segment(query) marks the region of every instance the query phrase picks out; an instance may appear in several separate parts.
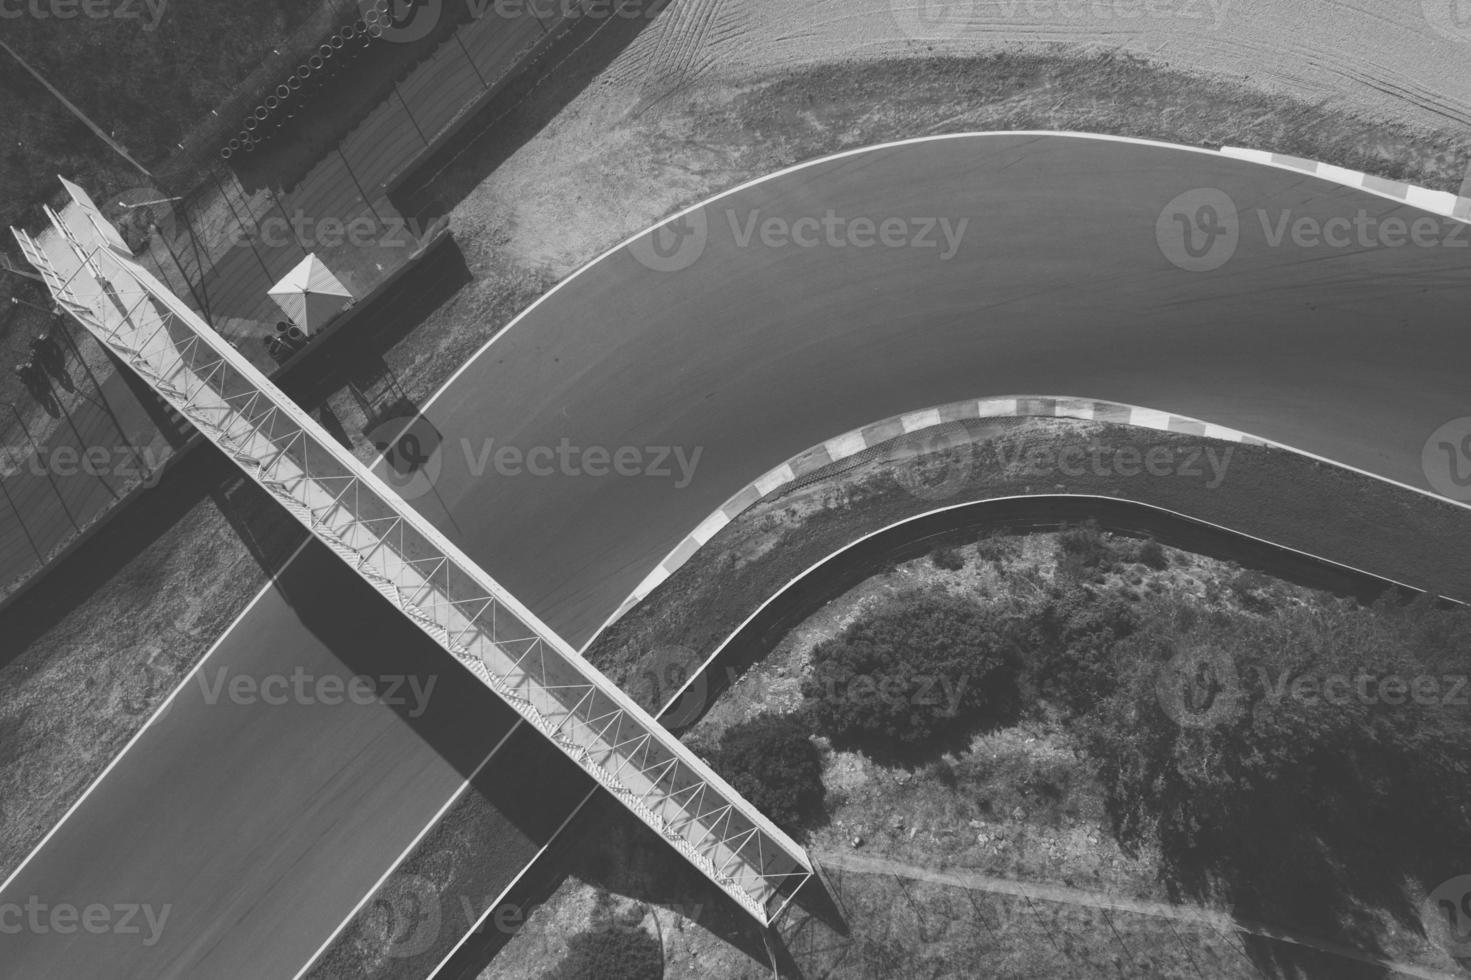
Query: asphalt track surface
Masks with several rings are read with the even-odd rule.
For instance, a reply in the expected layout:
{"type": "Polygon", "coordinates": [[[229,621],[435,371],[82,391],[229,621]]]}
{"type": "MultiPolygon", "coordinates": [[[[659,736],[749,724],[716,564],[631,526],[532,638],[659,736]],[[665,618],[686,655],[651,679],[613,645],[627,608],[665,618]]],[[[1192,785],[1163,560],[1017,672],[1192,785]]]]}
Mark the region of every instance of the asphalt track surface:
{"type": "MultiPolygon", "coordinates": [[[[879,418],[971,397],[1032,392],[1109,399],[1194,416],[1298,447],[1417,487],[1426,436],[1465,411],[1471,259],[1464,248],[1270,245],[1254,211],[1308,218],[1419,216],[1411,207],[1297,174],[1185,149],[1053,135],[1002,134],[927,141],[837,157],[745,187],[705,207],[709,229],[701,256],[682,271],[656,271],[619,249],[549,293],[455,377],[426,413],[443,440],[429,465],[434,486],[412,502],[573,644],[583,644],[641,579],[697,523],[750,480],[805,448],[879,418]],[[942,262],[937,247],[768,247],[733,234],[726,211],[742,229],[751,215],[971,219],[957,252],[942,262]],[[1165,259],[1154,230],[1162,208],[1181,192],[1204,186],[1226,192],[1243,216],[1236,254],[1214,272],[1186,272],[1165,259]],[[512,475],[493,450],[560,446],[700,450],[692,482],[681,488],[674,463],[669,476],[512,475]]],[[[204,663],[200,676],[312,673],[439,676],[428,713],[414,720],[386,705],[210,704],[205,685],[193,679],[0,896],[0,907],[33,897],[46,906],[141,903],[173,910],[160,936],[63,934],[47,928],[0,936],[0,976],[292,978],[508,732],[511,714],[314,545],[259,599],[204,663]]],[[[529,739],[513,736],[477,781],[504,809],[506,882],[560,822],[587,783],[529,739]]]]}

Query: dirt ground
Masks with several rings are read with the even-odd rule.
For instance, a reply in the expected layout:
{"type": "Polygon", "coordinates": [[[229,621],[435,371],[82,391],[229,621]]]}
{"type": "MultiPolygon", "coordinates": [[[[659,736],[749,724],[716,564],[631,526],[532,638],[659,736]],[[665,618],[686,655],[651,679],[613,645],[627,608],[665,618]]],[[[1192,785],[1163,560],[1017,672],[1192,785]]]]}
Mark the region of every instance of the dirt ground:
{"type": "MultiPolygon", "coordinates": [[[[453,214],[457,230],[495,225],[507,231],[506,248],[521,261],[565,275],[587,258],[687,202],[801,157],[782,152],[791,136],[758,125],[720,134],[703,131],[699,118],[781,78],[801,77],[813,105],[803,114],[814,130],[825,132],[831,148],[931,132],[1005,125],[1005,120],[960,84],[937,86],[921,106],[887,127],[883,102],[865,98],[867,111],[840,130],[825,124],[823,106],[841,98],[814,69],[845,63],[887,73],[874,63],[896,58],[1066,52],[1067,56],[1133,55],[1165,68],[1296,101],[1316,112],[1469,135],[1471,125],[1471,21],[1460,33],[1447,27],[1453,0],[1385,4],[1376,0],[1272,2],[1265,0],[1162,0],[1143,9],[1142,0],[970,0],[944,4],[913,0],[674,0],[581,97],[473,191],[453,214]]],[[[1098,77],[1050,78],[1036,111],[1038,127],[1083,129],[1101,122],[1103,131],[1139,131],[1153,113],[1138,92],[1101,91],[1098,77]],[[1090,119],[1086,106],[1096,95],[1115,103],[1109,118],[1090,119]]],[[[1187,83],[1178,79],[1173,119],[1165,106],[1161,137],[1196,142],[1187,83]]],[[[1240,125],[1214,135],[1221,141],[1278,150],[1285,132],[1264,131],[1254,115],[1255,133],[1240,125]]],[[[908,71],[887,88],[899,103],[916,78],[908,71]]],[[[1443,179],[1455,190],[1466,176],[1465,164],[1443,179]]],[[[1216,112],[1240,93],[1220,92],[1216,112]]],[[[1008,93],[1011,111],[1026,106],[1008,93]]]]}
{"type": "MultiPolygon", "coordinates": [[[[1250,956],[1271,946],[1252,923],[1235,924],[1227,910],[1172,905],[1165,894],[1154,852],[1126,853],[1114,841],[1101,788],[1064,725],[1032,721],[978,735],[927,765],[885,763],[815,738],[824,755],[825,819],[804,842],[829,875],[848,918],[849,935],[830,934],[802,908],[795,908],[779,929],[798,977],[1128,976],[1170,978],[1259,976],[1250,956]],[[1002,889],[1029,884],[1051,898],[1018,898],[1002,889]],[[1142,907],[1164,910],[1175,919],[1128,911],[1142,907]],[[1112,912],[1086,902],[1111,902],[1112,912]]],[[[796,625],[722,694],[684,740],[704,756],[726,728],[763,713],[796,711],[813,649],[870,612],[923,589],[1015,608],[1030,601],[1059,575],[1057,533],[995,537],[954,548],[964,567],[941,569],[930,555],[906,561],[861,583],[796,625]]],[[[722,937],[720,921],[695,897],[643,900],[608,891],[605,876],[575,874],[532,912],[480,980],[535,980],[565,952],[569,937],[617,921],[647,929],[665,948],[664,980],[740,980],[770,976],[769,966],[722,937]]],[[[1231,563],[1167,548],[1168,567],[1155,570],[1127,560],[1098,584],[1099,589],[1191,595],[1205,608],[1242,609],[1231,583],[1241,571],[1231,563]]],[[[1393,960],[1453,973],[1450,958],[1386,916],[1380,936],[1393,960]]],[[[1263,577],[1260,587],[1274,605],[1314,605],[1326,595],[1263,577]]],[[[1328,957],[1326,968],[1358,966],[1352,960],[1328,957]]],[[[1120,554],[1129,554],[1128,539],[1112,539],[1120,554]]]]}
{"type": "MultiPolygon", "coordinates": [[[[702,663],[778,588],[856,538],[931,508],[907,488],[946,472],[947,461],[936,456],[913,458],[900,439],[864,461],[817,472],[811,482],[760,502],[735,519],[643,602],[607,630],[584,652],[588,659],[651,711],[672,697],[690,667],[702,663]]],[[[1000,778],[978,778],[962,799],[924,771],[875,765],[852,753],[832,753],[828,777],[834,820],[817,835],[825,854],[848,854],[852,835],[867,838],[861,851],[923,870],[953,860],[998,876],[1140,896],[1157,895],[1149,864],[1127,859],[1107,842],[1097,800],[1083,788],[1058,809],[1029,802],[1019,788],[1040,762],[1066,772],[1075,756],[1055,731],[1017,729],[972,747],[969,762],[994,752],[1000,778]],[[902,829],[889,824],[896,813],[906,818],[902,829]]],[[[609,798],[588,807],[528,877],[545,880],[507,896],[508,910],[533,905],[554,924],[518,932],[514,945],[493,954],[509,937],[504,927],[485,930],[472,946],[493,977],[533,978],[565,952],[566,938],[587,925],[588,895],[605,888],[634,912],[639,905],[688,919],[688,946],[670,945],[670,977],[702,976],[693,966],[674,971],[682,957],[721,978],[761,976],[762,947],[716,911],[721,905],[671,850],[609,798]],[[569,919],[555,919],[566,898],[569,919]]],[[[678,702],[667,723],[679,730],[710,709],[691,741],[696,745],[764,707],[794,709],[808,650],[852,620],[860,609],[909,587],[935,585],[994,596],[1030,595],[1054,573],[1048,538],[1036,537],[1003,549],[968,546],[965,568],[943,575],[926,559],[908,561],[853,588],[791,629],[783,641],[731,648],[678,702]]],[[[1385,513],[1366,499],[1387,489],[1274,450],[1241,448],[1232,460],[1232,486],[1243,491],[1233,503],[1215,491],[1189,490],[1161,505],[1185,513],[1198,510],[1189,497],[1209,493],[1203,505],[1229,526],[1247,527],[1261,513],[1306,527],[1303,514],[1334,513],[1338,522],[1385,513]],[[1297,515],[1262,506],[1291,485],[1302,508],[1297,515]]],[[[457,915],[464,902],[487,913],[484,896],[498,850],[493,835],[464,831],[482,825],[484,804],[471,793],[460,800],[396,873],[406,879],[433,878],[442,908],[456,910],[455,925],[466,930],[476,917],[457,915]],[[438,858],[450,846],[457,857],[451,868],[438,858]]],[[[1233,601],[1235,570],[1224,561],[1177,554],[1165,570],[1124,569],[1117,583],[1131,597],[1166,590],[1195,595],[1204,604],[1233,601]]],[[[340,971],[312,976],[408,980],[415,975],[409,962],[372,955],[391,944],[380,925],[362,916],[330,954],[340,971]]],[[[1126,427],[1059,419],[1010,419],[977,425],[974,438],[1069,441],[1109,435],[1138,440],[1126,427]]],[[[1058,960],[1028,960],[1024,949],[1046,940],[1034,933],[990,950],[1008,964],[1014,952],[1025,971],[998,964],[998,975],[1070,976],[1076,963],[1049,945],[1058,960]]],[[[848,890],[855,903],[870,910],[858,931],[887,929],[880,911],[904,900],[895,882],[857,875],[848,890]]],[[[996,471],[977,466],[949,502],[1027,493],[1029,476],[996,471]]],[[[1174,478],[1124,490],[1107,479],[1068,485],[1071,492],[1150,499],[1174,478]]],[[[964,917],[970,902],[953,891],[933,914],[969,935],[985,928],[964,917]]],[[[930,956],[913,943],[912,921],[888,933],[898,948],[930,956]]],[[[1076,926],[1106,949],[1111,933],[1096,922],[1076,926]]],[[[1388,547],[1396,555],[1423,555],[1432,549],[1403,542],[1388,547]]],[[[1232,950],[1206,935],[1192,952],[1232,950]]],[[[1302,601],[1303,589],[1282,585],[1281,601],[1302,601]]],[[[1385,943],[1387,949],[1416,951],[1413,938],[1385,943]]],[[[1439,540],[1453,530],[1436,524],[1424,540],[1439,540]]],[[[1280,528],[1257,527],[1262,538],[1276,541],[1280,528]]],[[[444,929],[442,955],[459,938],[444,929]]],[[[855,948],[828,935],[828,950],[855,948]]],[[[1166,976],[1195,976],[1177,964],[1166,976]]],[[[1458,511],[1445,504],[1443,516],[1459,520],[1458,511]]]]}
{"type": "Polygon", "coordinates": [[[1075,45],[1145,56],[1166,66],[1199,70],[1355,113],[1428,125],[1471,124],[1471,18],[1451,0],[1290,0],[950,0],[807,0],[676,0],[606,76],[609,87],[676,89],[700,79],[745,80],[786,70],[852,59],[869,60],[926,53],[977,54],[1008,46],[1075,45]]]}

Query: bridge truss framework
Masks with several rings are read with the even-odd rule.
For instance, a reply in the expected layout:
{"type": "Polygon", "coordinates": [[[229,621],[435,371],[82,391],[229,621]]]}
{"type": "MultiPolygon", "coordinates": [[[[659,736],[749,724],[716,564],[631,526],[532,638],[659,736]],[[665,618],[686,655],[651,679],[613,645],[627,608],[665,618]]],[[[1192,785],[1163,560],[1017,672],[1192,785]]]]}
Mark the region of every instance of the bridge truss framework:
{"type": "Polygon", "coordinates": [[[59,212],[46,209],[52,227],[36,237],[11,229],[28,260],[43,277],[55,301],[121,359],[327,547],[497,695],[757,920],[768,927],[814,872],[806,852],[447,539],[274,385],[150,272],[133,260],[132,252],[82,189],[63,179],[72,202],[59,212]]]}

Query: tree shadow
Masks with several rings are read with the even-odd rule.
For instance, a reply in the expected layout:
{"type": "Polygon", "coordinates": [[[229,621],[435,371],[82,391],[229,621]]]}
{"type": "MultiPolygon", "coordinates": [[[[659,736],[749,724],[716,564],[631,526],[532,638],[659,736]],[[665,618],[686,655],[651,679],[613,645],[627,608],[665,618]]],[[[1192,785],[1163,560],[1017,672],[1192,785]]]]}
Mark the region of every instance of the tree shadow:
{"type": "MultiPolygon", "coordinates": [[[[1232,838],[1203,845],[1169,837],[1161,842],[1163,876],[1175,900],[1209,904],[1224,900],[1234,918],[1338,947],[1366,957],[1387,957],[1374,912],[1387,913],[1406,929],[1420,930],[1418,911],[1405,894],[1406,871],[1433,884],[1462,859],[1443,847],[1422,847],[1406,839],[1401,830],[1370,819],[1363,827],[1348,827],[1351,816],[1336,824],[1295,789],[1285,788],[1261,799],[1254,817],[1234,824],[1232,838]],[[1427,865],[1443,870],[1424,875],[1427,865]],[[1364,833],[1380,835],[1372,840],[1361,839],[1364,833]],[[1316,820],[1304,812],[1317,808],[1316,820]]],[[[1382,978],[1398,974],[1381,966],[1297,943],[1255,935],[1243,937],[1249,957],[1265,975],[1292,978],[1382,978]]]]}
{"type": "MultiPolygon", "coordinates": [[[[1471,799],[1458,774],[1464,771],[1466,718],[1437,701],[1394,697],[1388,678],[1418,682],[1441,674],[1441,641],[1461,645],[1454,662],[1464,663],[1463,612],[1444,613],[1427,597],[1408,607],[1382,606],[1375,615],[1399,617],[1371,627],[1350,619],[1310,620],[1312,634],[1255,632],[1249,619],[1203,618],[1172,634],[1167,644],[1185,651],[1202,630],[1236,666],[1230,714],[1204,723],[1162,719],[1159,709],[1173,700],[1154,684],[1129,690],[1132,703],[1099,714],[1091,747],[1128,772],[1107,801],[1115,835],[1128,851],[1157,845],[1162,879],[1176,900],[1227,908],[1238,920],[1286,933],[1294,942],[1254,936],[1246,945],[1259,970],[1283,977],[1382,977],[1395,972],[1372,960],[1390,958],[1384,937],[1396,929],[1426,938],[1434,912],[1417,899],[1465,869],[1464,841],[1471,836],[1471,799]],[[1357,694],[1310,696],[1296,693],[1277,703],[1301,679],[1325,677],[1338,668],[1357,694]],[[1117,758],[1096,736],[1129,744],[1117,758]],[[1384,643],[1403,643],[1393,657],[1380,655],[1384,643]],[[1451,627],[1437,639],[1430,632],[1451,627]]],[[[1464,929],[1465,894],[1460,894],[1450,924],[1464,929]]],[[[1190,710],[1211,711],[1215,703],[1186,701],[1190,710]]],[[[1143,677],[1160,667],[1142,661],[1143,677]]],[[[1463,668],[1440,679],[1464,678],[1463,668]]]]}
{"type": "MultiPolygon", "coordinates": [[[[607,793],[598,793],[568,824],[551,847],[501,902],[508,907],[530,908],[550,901],[564,884],[579,882],[625,899],[675,912],[699,929],[748,956],[765,976],[774,957],[784,977],[796,979],[804,976],[789,948],[788,936],[817,928],[827,933],[846,935],[846,923],[839,905],[819,875],[801,886],[777,926],[763,930],[748,913],[607,793]]],[[[443,967],[445,976],[479,976],[513,938],[516,931],[491,928],[489,918],[443,967]]]]}

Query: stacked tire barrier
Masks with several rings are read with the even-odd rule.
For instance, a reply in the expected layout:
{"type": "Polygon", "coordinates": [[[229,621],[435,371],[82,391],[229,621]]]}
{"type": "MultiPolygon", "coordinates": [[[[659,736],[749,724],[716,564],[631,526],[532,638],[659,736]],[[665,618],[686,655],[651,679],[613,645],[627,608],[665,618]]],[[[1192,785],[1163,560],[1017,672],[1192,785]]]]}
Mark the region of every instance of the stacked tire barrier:
{"type": "Polygon", "coordinates": [[[340,72],[355,61],[385,33],[392,23],[388,0],[373,0],[364,6],[362,18],[341,28],[328,39],[244,117],[241,130],[218,150],[220,157],[227,161],[239,155],[251,153],[264,145],[313,101],[315,95],[340,72]]]}

